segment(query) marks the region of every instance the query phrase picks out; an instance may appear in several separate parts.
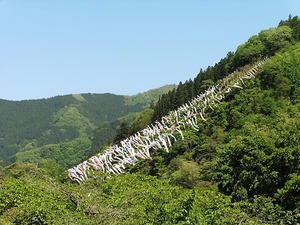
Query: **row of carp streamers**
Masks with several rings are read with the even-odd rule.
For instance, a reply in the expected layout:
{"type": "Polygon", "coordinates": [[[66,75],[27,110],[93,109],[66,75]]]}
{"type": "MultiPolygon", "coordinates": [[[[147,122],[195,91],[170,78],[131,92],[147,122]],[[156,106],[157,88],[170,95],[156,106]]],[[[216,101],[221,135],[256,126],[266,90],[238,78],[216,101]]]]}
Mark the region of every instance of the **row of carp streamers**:
{"type": "Polygon", "coordinates": [[[151,159],[150,150],[163,149],[169,153],[169,149],[176,140],[174,133],[180,134],[181,138],[184,139],[182,130],[190,127],[198,131],[197,120],[200,119],[205,122],[205,111],[209,108],[213,109],[232,89],[237,88],[241,89],[244,84],[244,79],[249,79],[254,78],[260,66],[263,65],[266,60],[266,58],[255,64],[250,70],[245,73],[241,73],[236,71],[231,74],[222,80],[217,84],[211,87],[187,103],[183,105],[176,110],[170,111],[168,115],[162,117],[161,121],[156,121],[146,128],[127,138],[121,141],[119,145],[113,145],[103,152],[96,155],[68,170],[68,175],[70,179],[79,183],[80,184],[85,180],[92,176],[94,170],[108,173],[108,178],[111,175],[118,175],[124,172],[127,164],[132,165],[136,163],[140,159],[151,159]]]}

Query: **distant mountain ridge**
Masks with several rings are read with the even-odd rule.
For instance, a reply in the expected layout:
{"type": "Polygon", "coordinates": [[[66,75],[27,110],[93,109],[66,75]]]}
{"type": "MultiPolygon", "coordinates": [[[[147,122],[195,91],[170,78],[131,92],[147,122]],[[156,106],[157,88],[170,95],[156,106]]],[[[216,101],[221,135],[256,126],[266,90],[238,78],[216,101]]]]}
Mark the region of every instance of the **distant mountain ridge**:
{"type": "MultiPolygon", "coordinates": [[[[78,138],[92,139],[93,132],[97,127],[106,126],[117,120],[130,114],[135,114],[150,106],[151,102],[156,103],[161,95],[175,88],[177,85],[167,85],[162,87],[145,92],[132,96],[125,96],[108,93],[98,94],[73,94],[53,97],[44,99],[13,101],[9,100],[0,100],[0,159],[3,165],[8,165],[16,160],[16,153],[21,152],[18,156],[22,158],[26,155],[30,154],[38,148],[49,145],[70,142],[78,138]]],[[[86,153],[89,150],[85,149],[86,153]]],[[[61,155],[64,155],[62,151],[61,155]]]]}
{"type": "MultiPolygon", "coordinates": [[[[130,105],[139,104],[143,104],[146,102],[150,102],[154,99],[158,100],[160,96],[169,92],[170,91],[171,91],[177,87],[177,85],[173,84],[169,84],[171,85],[165,85],[159,88],[152,89],[146,92],[139,93],[135,95],[129,96],[125,96],[125,104],[130,105]]],[[[152,102],[155,103],[156,103],[156,101],[152,102]]]]}
{"type": "MultiPolygon", "coordinates": [[[[4,125],[0,119],[0,145],[17,151],[15,155],[17,162],[0,170],[0,224],[243,224],[248,225],[299,224],[300,220],[300,59],[300,18],[290,16],[287,21],[281,21],[278,27],[263,30],[238,47],[235,53],[230,53],[213,66],[199,72],[195,79],[181,83],[173,90],[161,96],[156,104],[139,112],[124,113],[114,111],[112,115],[106,113],[109,104],[113,110],[123,110],[136,109],[146,104],[126,105],[124,96],[105,95],[99,98],[90,94],[64,97],[46,103],[32,102],[36,107],[28,107],[27,103],[7,106],[0,101],[0,110],[6,109],[5,114],[0,113],[1,118],[14,118],[4,125]],[[182,125],[184,140],[179,131],[174,133],[174,143],[167,153],[158,141],[153,147],[149,145],[155,141],[150,135],[137,143],[146,146],[146,151],[151,151],[151,160],[135,160],[141,150],[135,152],[130,148],[127,156],[125,142],[122,149],[126,159],[136,163],[126,169],[125,174],[104,179],[101,171],[84,174],[86,167],[82,167],[83,171],[76,171],[77,175],[94,177],[79,185],[71,182],[67,177],[66,167],[75,165],[77,161],[85,160],[91,149],[90,132],[94,132],[94,138],[98,141],[102,134],[102,144],[112,136],[110,132],[120,123],[113,141],[117,144],[136,131],[143,133],[140,128],[153,127],[151,123],[160,120],[172,110],[181,106],[182,113],[178,113],[175,128],[182,125]],[[217,104],[209,106],[209,99],[201,94],[213,86],[220,85],[221,80],[236,87],[232,90],[225,89],[225,94],[214,99],[217,104]],[[202,112],[197,108],[184,113],[195,97],[208,109],[202,112]],[[39,134],[36,139],[30,139],[8,143],[8,137],[15,138],[20,134],[29,136],[33,132],[39,134]],[[192,127],[184,127],[185,121],[189,123],[193,111],[197,114],[204,113],[205,122],[199,115],[192,127]],[[248,72],[256,62],[267,59],[256,74],[248,72]],[[46,130],[42,125],[46,122],[41,120],[47,113],[51,115],[46,130]],[[93,131],[97,117],[106,119],[93,131]],[[124,115],[113,122],[106,122],[117,114],[124,115]],[[234,80],[227,79],[228,74],[233,74],[234,80]],[[130,121],[134,120],[129,127],[123,121],[130,121]],[[15,135],[7,133],[10,129],[16,131],[15,135]],[[20,107],[25,115],[17,111],[20,107]],[[36,116],[41,122],[35,123],[36,116]]],[[[115,161],[109,157],[95,159],[89,166],[102,167],[115,161]]],[[[119,168],[128,161],[118,163],[119,168]]],[[[165,138],[158,129],[159,133],[161,140],[165,138]]]]}

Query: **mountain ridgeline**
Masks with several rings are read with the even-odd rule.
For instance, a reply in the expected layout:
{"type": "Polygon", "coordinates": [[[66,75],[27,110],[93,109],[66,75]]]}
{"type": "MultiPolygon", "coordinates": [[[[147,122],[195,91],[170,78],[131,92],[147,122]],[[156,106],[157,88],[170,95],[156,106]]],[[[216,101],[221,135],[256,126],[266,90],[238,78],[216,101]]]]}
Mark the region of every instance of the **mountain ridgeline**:
{"type": "Polygon", "coordinates": [[[40,104],[43,100],[31,101],[37,107],[29,107],[23,102],[13,102],[1,101],[0,110],[6,109],[4,115],[1,110],[0,145],[2,154],[7,158],[18,161],[2,169],[0,175],[0,224],[229,224],[263,225],[268,224],[300,224],[300,41],[300,17],[290,16],[287,20],[281,21],[277,27],[261,31],[213,66],[201,71],[196,77],[178,85],[176,89],[171,88],[150,105],[133,104],[125,101],[124,97],[116,101],[115,112],[107,109],[88,110],[98,104],[86,105],[96,97],[92,95],[80,95],[55,97],[60,100],[49,99],[47,104],[40,104]],[[72,166],[98,151],[100,146],[116,143],[149,125],[192,99],[232,72],[243,74],[264,57],[268,57],[253,79],[245,80],[242,88],[233,90],[215,107],[206,111],[206,121],[198,120],[197,130],[191,128],[184,131],[184,140],[179,139],[180,134],[173,133],[177,138],[168,153],[162,149],[151,149],[152,160],[142,160],[127,168],[125,173],[102,182],[101,173],[79,185],[67,178],[66,166],[72,166]],[[97,143],[101,133],[105,133],[103,144],[97,143]],[[111,137],[108,130],[115,130],[111,137]],[[116,113],[116,108],[124,111],[116,113]],[[26,116],[19,112],[27,112],[26,116]],[[22,111],[17,110],[22,106],[22,111]]]}
{"type": "Polygon", "coordinates": [[[167,85],[165,86],[132,96],[125,96],[110,94],[77,94],[54,97],[47,99],[16,101],[0,100],[0,160],[2,160],[2,165],[9,165],[17,160],[22,161],[37,161],[43,158],[52,157],[55,150],[54,159],[64,166],[69,166],[88,156],[93,149],[98,149],[113,139],[116,132],[116,127],[123,121],[130,122],[135,115],[156,102],[160,95],[176,87],[175,85],[167,85]],[[66,155],[73,155],[68,161],[64,160],[66,155]],[[73,148],[73,152],[67,151],[73,148]]]}

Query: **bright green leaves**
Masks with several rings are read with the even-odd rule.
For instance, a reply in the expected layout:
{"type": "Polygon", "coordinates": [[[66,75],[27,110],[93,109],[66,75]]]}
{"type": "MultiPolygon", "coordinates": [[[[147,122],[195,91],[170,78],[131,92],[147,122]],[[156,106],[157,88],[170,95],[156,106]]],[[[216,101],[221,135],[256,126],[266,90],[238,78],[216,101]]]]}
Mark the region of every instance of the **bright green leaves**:
{"type": "Polygon", "coordinates": [[[245,65],[254,61],[258,59],[263,53],[265,49],[265,47],[263,43],[257,35],[254,35],[246,42],[238,47],[234,56],[234,64],[238,66],[243,65],[245,65]]]}
{"type": "Polygon", "coordinates": [[[282,205],[283,205],[288,209],[293,209],[297,208],[299,212],[300,204],[300,177],[299,173],[292,173],[294,174],[289,174],[288,179],[288,180],[283,188],[278,190],[278,192],[276,195],[276,199],[277,197],[279,202],[280,201],[282,205]]]}
{"type": "Polygon", "coordinates": [[[150,108],[149,108],[147,109],[146,109],[140,113],[138,115],[134,120],[131,125],[131,132],[134,133],[143,129],[149,125],[153,116],[154,110],[150,108]]]}
{"type": "MultiPolygon", "coordinates": [[[[91,179],[82,185],[67,183],[63,184],[43,171],[31,165],[18,164],[18,166],[12,167],[8,171],[3,183],[0,184],[0,222],[7,224],[93,224],[171,224],[186,224],[238,224],[242,219],[247,224],[260,224],[258,220],[250,217],[237,206],[231,202],[231,198],[215,191],[202,189],[187,190],[177,186],[172,186],[168,181],[154,177],[136,174],[126,174],[111,178],[103,182],[96,179],[91,179]],[[26,170],[31,170],[35,168],[32,172],[20,177],[11,176],[14,169],[19,170],[21,167],[26,170]]],[[[189,167],[191,163],[187,162],[185,166],[189,167]]]]}
{"type": "Polygon", "coordinates": [[[238,224],[242,220],[247,224],[261,224],[258,219],[250,218],[246,213],[241,211],[236,205],[231,202],[231,198],[220,193],[210,190],[203,190],[197,189],[189,190],[170,185],[169,183],[163,180],[148,176],[133,174],[126,174],[126,175],[112,178],[101,184],[94,181],[89,181],[81,188],[87,192],[80,202],[81,210],[87,211],[89,209],[90,214],[94,216],[94,221],[100,223],[100,221],[105,224],[179,224],[223,224],[238,224]]]}
{"type": "Polygon", "coordinates": [[[263,87],[274,88],[276,98],[289,97],[292,101],[296,103],[299,99],[300,75],[300,45],[298,44],[288,49],[288,51],[278,54],[268,60],[265,64],[259,76],[262,82],[263,87]]]}
{"type": "Polygon", "coordinates": [[[261,31],[258,36],[264,45],[266,49],[264,53],[270,55],[268,54],[273,54],[277,51],[291,44],[292,38],[292,30],[290,27],[286,26],[281,26],[277,28],[269,28],[271,29],[261,31]]]}
{"type": "Polygon", "coordinates": [[[281,26],[277,28],[272,28],[265,30],[263,30],[257,35],[252,36],[248,41],[238,47],[234,56],[233,64],[236,68],[253,62],[260,58],[260,57],[269,55],[274,55],[278,51],[292,44],[293,40],[292,33],[292,29],[287,26],[281,26]]]}
{"type": "Polygon", "coordinates": [[[246,123],[239,131],[233,131],[228,142],[219,146],[217,156],[214,162],[214,171],[212,174],[214,179],[218,184],[219,189],[224,193],[232,195],[235,200],[243,200],[256,198],[256,196],[268,196],[286,209],[294,209],[299,207],[299,200],[297,196],[299,193],[299,179],[295,174],[300,174],[300,162],[299,115],[295,116],[292,112],[291,115],[278,112],[276,116],[277,120],[272,124],[265,125],[263,124],[246,123]]]}
{"type": "Polygon", "coordinates": [[[189,214],[193,207],[194,196],[192,192],[176,187],[172,186],[165,181],[160,180],[154,177],[134,174],[128,174],[110,179],[103,183],[97,183],[94,181],[88,181],[85,187],[81,187],[89,194],[83,194],[84,198],[80,201],[80,208],[85,211],[89,210],[90,214],[95,216],[94,220],[99,222],[101,221],[105,224],[179,224],[187,221],[189,214]]]}
{"type": "Polygon", "coordinates": [[[189,214],[190,216],[189,221],[192,223],[185,223],[188,224],[214,224],[223,225],[242,224],[246,224],[250,225],[251,224],[255,225],[260,224],[265,224],[254,215],[252,218],[246,213],[242,211],[240,206],[237,204],[231,202],[231,197],[222,195],[222,194],[212,191],[204,191],[196,190],[194,199],[193,204],[193,208],[189,214]]]}
{"type": "Polygon", "coordinates": [[[256,127],[252,124],[246,124],[244,130],[244,134],[241,134],[233,139],[228,143],[219,147],[218,150],[219,156],[216,160],[216,166],[215,168],[216,172],[214,175],[215,179],[219,184],[220,190],[232,195],[237,199],[242,199],[251,197],[263,190],[265,185],[264,178],[270,174],[266,166],[273,148],[274,143],[272,134],[263,128],[256,127]],[[247,189],[246,194],[244,189],[247,189]]]}
{"type": "Polygon", "coordinates": [[[6,177],[0,185],[0,220],[7,221],[14,224],[62,224],[66,221],[70,221],[70,212],[74,218],[76,216],[76,212],[69,211],[73,208],[71,203],[65,194],[65,190],[56,180],[56,179],[47,175],[41,170],[30,164],[17,164],[5,169],[6,177]],[[24,172],[22,176],[17,175],[21,169],[24,172]]]}
{"type": "Polygon", "coordinates": [[[181,186],[185,188],[191,188],[195,187],[200,180],[200,168],[198,164],[196,162],[192,161],[181,160],[177,158],[173,160],[173,164],[171,161],[171,166],[177,167],[175,172],[173,172],[170,176],[171,183],[175,184],[176,185],[181,186]]]}
{"type": "Polygon", "coordinates": [[[300,39],[300,18],[297,16],[292,17],[292,15],[289,15],[289,16],[288,20],[285,21],[281,21],[279,24],[279,26],[288,26],[292,28],[292,35],[295,40],[299,41],[300,39]]]}

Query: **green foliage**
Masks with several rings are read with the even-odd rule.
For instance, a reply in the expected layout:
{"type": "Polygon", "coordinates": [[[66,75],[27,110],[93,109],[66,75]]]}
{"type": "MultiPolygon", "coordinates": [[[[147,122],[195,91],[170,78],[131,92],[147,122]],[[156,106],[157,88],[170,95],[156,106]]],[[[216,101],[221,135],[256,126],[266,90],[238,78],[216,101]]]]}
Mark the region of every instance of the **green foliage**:
{"type": "Polygon", "coordinates": [[[282,25],[277,28],[272,28],[265,30],[263,30],[257,35],[252,36],[246,43],[240,45],[237,49],[234,55],[233,62],[233,66],[236,67],[243,66],[247,64],[251,63],[259,59],[260,57],[274,55],[278,51],[287,47],[291,45],[294,41],[293,32],[295,31],[291,27],[282,25]]]}
{"type": "Polygon", "coordinates": [[[296,45],[288,50],[274,56],[270,60],[263,69],[260,77],[262,81],[257,81],[255,86],[236,95],[234,99],[227,106],[230,113],[228,118],[230,122],[226,132],[224,142],[219,144],[217,148],[217,157],[213,159],[213,166],[212,178],[218,185],[220,191],[233,197],[233,200],[238,201],[243,204],[249,201],[251,205],[252,209],[247,209],[249,213],[265,211],[260,217],[265,221],[278,221],[275,223],[294,223],[300,218],[296,215],[299,210],[298,187],[299,183],[296,174],[299,174],[300,154],[299,123],[300,125],[299,108],[295,99],[290,97],[290,93],[291,87],[284,89],[287,84],[291,85],[297,85],[299,64],[292,65],[291,61],[298,60],[290,56],[298,53],[298,46],[296,45]],[[260,210],[256,201],[262,197],[267,197],[269,202],[262,206],[260,210]],[[286,82],[269,82],[275,76],[275,80],[280,76],[284,77],[286,82]],[[257,85],[261,84],[268,89],[262,89],[257,85]],[[267,209],[271,204],[273,208],[267,209]]]}
{"type": "Polygon", "coordinates": [[[250,218],[247,214],[231,203],[230,198],[211,190],[205,190],[201,189],[189,190],[170,185],[167,181],[148,176],[135,174],[128,174],[112,178],[103,182],[96,180],[91,180],[82,185],[68,183],[63,183],[41,170],[29,164],[19,164],[6,169],[6,176],[4,182],[0,183],[0,221],[4,221],[8,224],[101,224],[238,224],[242,220],[247,224],[264,224],[255,218],[250,218]],[[25,175],[17,177],[11,175],[22,169],[28,171],[25,175]]]}
{"type": "Polygon", "coordinates": [[[88,157],[89,151],[91,148],[91,140],[86,136],[81,136],[71,141],[63,142],[56,144],[50,144],[42,146],[42,147],[22,152],[18,152],[16,155],[16,161],[21,162],[31,162],[38,163],[45,159],[51,159],[58,163],[64,167],[67,168],[77,164],[84,159],[88,157]]]}
{"type": "Polygon", "coordinates": [[[177,170],[170,175],[170,179],[171,183],[181,186],[185,188],[191,188],[195,187],[200,180],[200,170],[199,165],[195,162],[193,161],[177,160],[177,162],[170,162],[171,166],[177,167],[177,170]]]}
{"type": "Polygon", "coordinates": [[[139,104],[144,105],[145,108],[151,106],[151,104],[156,103],[158,100],[160,96],[173,90],[174,89],[176,89],[177,85],[166,85],[159,88],[153,89],[146,92],[140,93],[136,95],[130,96],[125,96],[125,104],[128,105],[135,105],[139,104]]]}
{"type": "Polygon", "coordinates": [[[7,176],[1,186],[0,202],[1,218],[14,224],[63,224],[64,218],[68,217],[69,211],[75,208],[72,205],[64,195],[63,191],[61,191],[55,180],[42,173],[43,172],[31,165],[18,164],[18,165],[9,168],[7,172],[7,176]],[[14,175],[21,169],[28,171],[24,175],[17,177],[14,175]]]}
{"type": "MultiPolygon", "coordinates": [[[[16,160],[16,155],[24,161],[37,161],[41,159],[36,156],[40,150],[38,149],[44,146],[74,141],[74,140],[83,136],[89,136],[93,141],[92,148],[88,150],[87,155],[96,150],[98,150],[112,140],[116,132],[115,130],[119,124],[118,119],[122,118],[130,114],[134,115],[143,110],[152,103],[158,100],[158,95],[163,93],[176,86],[168,86],[141,94],[142,98],[138,97],[122,96],[110,94],[88,94],[59,96],[47,99],[16,101],[12,101],[0,100],[0,161],[2,165],[8,165],[16,160]],[[128,98],[133,100],[128,104],[128,98]],[[22,157],[16,153],[21,152],[22,157]]],[[[130,117],[128,122],[132,121],[135,117],[130,117]]],[[[76,162],[83,158],[77,158],[76,162]]],[[[67,162],[62,163],[67,165],[67,162]]]]}
{"type": "MultiPolygon", "coordinates": [[[[147,105],[133,104],[135,100],[107,94],[100,96],[91,94],[64,96],[53,99],[45,104],[46,100],[30,102],[30,108],[22,101],[15,104],[7,101],[0,101],[0,152],[5,159],[15,154],[17,161],[32,162],[36,164],[16,163],[5,168],[0,168],[0,223],[9,224],[231,224],[299,224],[300,220],[300,88],[299,21],[298,17],[289,17],[288,21],[281,21],[279,27],[263,31],[252,37],[244,44],[239,46],[235,54],[231,53],[214,66],[201,71],[196,78],[179,84],[177,88],[162,95],[156,105],[139,113],[147,105]],[[115,141],[119,142],[135,131],[143,128],[153,121],[191,99],[221,78],[238,69],[238,73],[242,73],[250,67],[247,63],[253,62],[266,53],[270,57],[255,79],[244,82],[243,90],[235,90],[225,97],[225,101],[206,113],[206,122],[198,121],[199,130],[187,129],[184,133],[184,140],[178,132],[174,134],[177,140],[168,154],[162,149],[151,151],[152,160],[142,160],[127,169],[127,173],[102,181],[103,173],[94,172],[89,180],[81,185],[70,182],[63,167],[69,167],[90,156],[92,152],[111,141],[116,133],[115,141]],[[39,124],[34,122],[34,117],[27,114],[40,112],[38,119],[45,119],[39,124]],[[21,115],[15,111],[19,106],[26,114],[21,115]],[[138,115],[133,119],[126,119],[129,112],[133,115],[138,115]],[[10,126],[20,129],[13,135],[10,126]],[[94,132],[94,139],[88,134],[94,132]],[[41,102],[42,106],[32,107],[41,102]],[[7,129],[7,135],[2,131],[7,129]]],[[[138,95],[135,102],[142,103],[144,97],[138,95]]]]}
{"type": "Polygon", "coordinates": [[[122,122],[118,128],[117,126],[117,133],[114,140],[114,143],[121,143],[119,142],[125,139],[129,136],[130,136],[130,129],[129,125],[125,122],[122,122]]]}
{"type": "Polygon", "coordinates": [[[39,166],[43,172],[44,173],[48,175],[61,182],[66,182],[68,178],[67,175],[67,171],[59,164],[54,161],[54,160],[51,159],[45,160],[46,159],[40,161],[39,166]]]}
{"type": "Polygon", "coordinates": [[[91,150],[92,148],[91,154],[94,153],[99,152],[99,149],[101,149],[101,147],[105,146],[112,141],[116,134],[116,131],[117,123],[108,123],[104,124],[100,127],[93,131],[92,143],[91,150]]]}
{"type": "Polygon", "coordinates": [[[217,180],[219,184],[219,189],[224,193],[233,195],[235,199],[240,200],[251,198],[258,194],[264,194],[269,195],[274,192],[274,188],[278,187],[278,172],[270,171],[270,165],[268,165],[271,160],[271,156],[274,149],[276,133],[272,130],[252,124],[246,123],[238,136],[234,135],[234,138],[230,140],[227,144],[221,145],[218,149],[218,154],[219,156],[216,160],[216,173],[214,174],[215,180],[217,180]]]}
{"type": "Polygon", "coordinates": [[[76,128],[80,133],[91,130],[95,129],[94,125],[92,124],[88,118],[82,115],[76,107],[75,105],[68,105],[70,106],[66,106],[57,112],[54,116],[54,126],[63,127],[63,126],[72,127],[76,128]]]}
{"type": "Polygon", "coordinates": [[[241,65],[245,65],[253,62],[257,60],[263,53],[265,49],[265,47],[261,39],[256,35],[254,35],[245,43],[241,45],[238,47],[234,56],[234,64],[239,66],[241,65]]]}
{"type": "Polygon", "coordinates": [[[278,190],[278,192],[275,197],[280,201],[280,204],[284,206],[286,208],[292,210],[296,208],[299,212],[300,204],[300,177],[298,172],[298,174],[294,173],[292,173],[288,175],[288,179],[283,188],[278,190]]]}
{"type": "Polygon", "coordinates": [[[149,108],[147,109],[146,109],[140,113],[139,114],[134,120],[132,123],[130,129],[132,134],[143,129],[149,125],[153,116],[154,110],[150,108],[149,108]]]}
{"type": "MultiPolygon", "coordinates": [[[[241,207],[242,211],[258,219],[254,224],[264,223],[295,224],[299,221],[299,179],[298,175],[300,162],[299,153],[300,140],[299,127],[300,76],[299,66],[300,52],[297,33],[299,19],[290,17],[288,21],[282,21],[279,27],[265,30],[252,37],[244,44],[239,46],[235,54],[230,54],[213,67],[209,67],[205,72],[201,70],[198,77],[192,82],[180,83],[176,91],[162,96],[155,108],[153,119],[157,119],[169,111],[177,108],[182,102],[186,102],[209,85],[214,83],[216,77],[222,77],[224,71],[228,72],[236,69],[240,66],[246,66],[237,70],[242,73],[248,68],[247,63],[251,63],[267,54],[269,58],[255,79],[245,82],[244,90],[233,92],[226,97],[226,103],[219,104],[217,108],[207,114],[208,120],[203,124],[199,124],[199,132],[185,132],[185,140],[177,141],[169,154],[162,157],[154,157],[154,163],[148,165],[149,173],[161,177],[169,177],[172,184],[187,188],[196,187],[214,182],[218,185],[219,191],[231,196],[233,201],[241,207]],[[198,171],[196,185],[189,177],[189,172],[198,171]]],[[[144,172],[146,167],[142,167],[144,172]]]]}
{"type": "Polygon", "coordinates": [[[279,24],[279,26],[290,26],[288,27],[292,28],[292,35],[295,40],[299,41],[300,39],[300,18],[297,16],[292,17],[292,15],[289,15],[289,16],[288,20],[284,21],[281,21],[279,24]]]}
{"type": "Polygon", "coordinates": [[[288,97],[292,100],[297,102],[298,93],[298,89],[300,85],[300,66],[299,68],[300,60],[300,45],[298,44],[293,46],[283,53],[277,54],[269,60],[263,68],[260,75],[263,87],[270,88],[270,87],[274,89],[277,98],[284,97],[288,97]]]}
{"type": "Polygon", "coordinates": [[[269,28],[271,29],[261,31],[258,36],[266,48],[264,54],[270,55],[271,54],[272,55],[277,51],[281,49],[290,45],[292,41],[292,30],[290,27],[286,26],[280,26],[277,28],[269,28]]]}
{"type": "Polygon", "coordinates": [[[178,85],[176,91],[175,89],[166,93],[162,95],[157,103],[154,108],[154,114],[153,112],[152,122],[159,119],[170,111],[176,109],[193,98],[197,95],[206,90],[208,86],[212,84],[218,80],[223,78],[233,71],[238,68],[232,64],[233,58],[234,56],[232,52],[229,52],[226,57],[222,59],[212,67],[209,66],[205,71],[201,69],[199,73],[194,80],[188,80],[185,82],[180,82],[178,85]]]}

